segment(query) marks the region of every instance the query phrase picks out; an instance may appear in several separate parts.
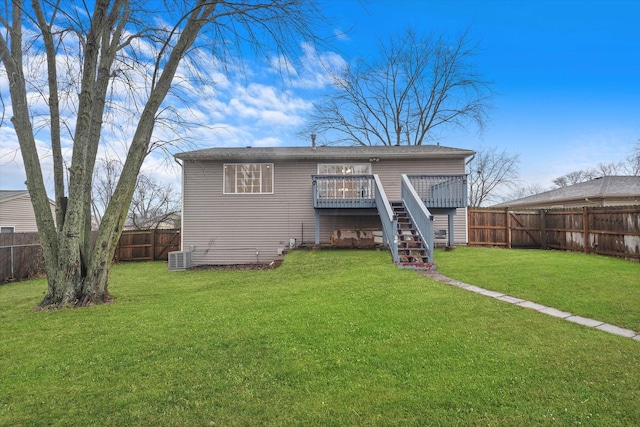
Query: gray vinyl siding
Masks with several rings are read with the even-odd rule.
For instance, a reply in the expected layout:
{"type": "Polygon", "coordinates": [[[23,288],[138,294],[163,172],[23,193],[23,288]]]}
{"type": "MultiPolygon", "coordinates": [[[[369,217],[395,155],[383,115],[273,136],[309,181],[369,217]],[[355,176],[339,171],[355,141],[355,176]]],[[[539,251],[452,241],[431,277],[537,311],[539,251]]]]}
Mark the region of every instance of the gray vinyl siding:
{"type": "MultiPolygon", "coordinates": [[[[38,232],[35,215],[29,194],[26,191],[24,194],[7,200],[3,200],[0,204],[0,227],[14,227],[14,232],[18,233],[25,232],[38,232]]],[[[51,209],[55,219],[55,208],[52,204],[51,209]]]]}
{"type": "MultiPolygon", "coordinates": [[[[223,161],[183,161],[183,213],[182,236],[183,250],[192,250],[192,265],[213,265],[259,263],[268,263],[278,255],[278,250],[289,246],[290,239],[295,239],[297,245],[313,246],[315,235],[315,212],[313,206],[311,175],[316,174],[318,163],[333,163],[313,161],[274,162],[274,194],[223,194],[223,161]]],[[[445,159],[431,160],[403,160],[372,162],[372,173],[378,174],[390,200],[398,200],[400,196],[400,178],[403,173],[416,174],[463,174],[465,169],[464,159],[452,160],[445,159]]],[[[342,228],[380,229],[380,222],[378,216],[335,216],[321,215],[320,243],[329,243],[332,231],[342,228]]],[[[466,217],[464,209],[460,209],[455,221],[456,229],[455,237],[457,242],[466,243],[466,217]]],[[[446,216],[443,224],[446,229],[446,216]]],[[[436,224],[442,221],[437,217],[436,224]]]]}
{"type": "Polygon", "coordinates": [[[305,242],[313,243],[315,228],[315,218],[312,204],[311,181],[310,177],[314,172],[316,163],[274,164],[274,194],[223,194],[223,163],[207,162],[184,162],[183,225],[183,249],[193,249],[192,264],[234,264],[271,262],[277,255],[279,248],[287,247],[291,238],[296,239],[297,244],[303,243],[302,229],[305,242]]]}

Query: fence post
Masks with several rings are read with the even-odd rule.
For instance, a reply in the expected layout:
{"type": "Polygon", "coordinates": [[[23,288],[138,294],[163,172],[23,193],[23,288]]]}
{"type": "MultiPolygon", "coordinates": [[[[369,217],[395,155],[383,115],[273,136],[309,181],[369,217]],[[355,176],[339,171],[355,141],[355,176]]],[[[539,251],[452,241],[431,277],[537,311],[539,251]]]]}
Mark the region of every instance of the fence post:
{"type": "Polygon", "coordinates": [[[541,249],[546,250],[547,248],[546,222],[546,210],[544,209],[540,209],[540,243],[541,249]]]}
{"type": "Polygon", "coordinates": [[[155,246],[156,238],[157,228],[154,228],[152,232],[150,237],[151,241],[151,260],[154,261],[156,260],[156,244],[155,246]]]}
{"type": "Polygon", "coordinates": [[[508,207],[506,208],[505,209],[506,219],[505,224],[506,222],[506,247],[510,249],[512,248],[511,241],[511,213],[509,207],[508,207]]]}
{"type": "Polygon", "coordinates": [[[584,205],[583,210],[583,240],[584,252],[586,253],[590,253],[589,230],[588,211],[588,207],[584,205]]]}
{"type": "Polygon", "coordinates": [[[13,279],[15,278],[14,265],[14,246],[11,246],[10,249],[10,255],[11,273],[11,279],[13,279]]]}

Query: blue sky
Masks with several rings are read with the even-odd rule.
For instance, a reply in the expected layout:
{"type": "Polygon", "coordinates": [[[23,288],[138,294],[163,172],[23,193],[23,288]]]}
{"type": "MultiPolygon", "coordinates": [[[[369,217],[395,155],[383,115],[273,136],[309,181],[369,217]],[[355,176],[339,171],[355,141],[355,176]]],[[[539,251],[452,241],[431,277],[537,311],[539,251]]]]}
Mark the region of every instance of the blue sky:
{"type": "MultiPolygon", "coordinates": [[[[266,63],[250,62],[241,77],[222,74],[211,58],[211,77],[217,83],[209,88],[196,87],[192,100],[193,115],[203,126],[192,130],[188,137],[192,144],[184,149],[218,146],[276,146],[309,144],[308,140],[299,138],[296,133],[310,112],[313,101],[327,89],[328,79],[323,69],[316,61],[318,56],[327,64],[337,67],[357,57],[373,57],[379,40],[411,26],[427,33],[440,33],[454,37],[470,27],[472,38],[480,43],[475,65],[486,79],[492,81],[497,92],[487,128],[479,135],[475,129],[442,134],[441,145],[472,149],[496,147],[520,154],[520,177],[522,185],[552,186],[552,179],[575,170],[595,166],[600,162],[623,161],[640,135],[640,0],[566,1],[378,0],[325,0],[324,12],[330,17],[330,30],[342,35],[334,40],[332,48],[321,52],[308,51],[307,68],[297,77],[285,80],[266,63]]],[[[21,161],[13,131],[6,121],[0,129],[0,189],[25,189],[21,161]]],[[[144,169],[179,189],[179,170],[171,160],[154,154],[146,163],[144,169]]],[[[0,89],[8,112],[11,108],[5,79],[0,74],[0,89]]],[[[46,168],[50,157],[45,147],[40,153],[46,168]]],[[[125,124],[116,124],[125,136],[130,133],[125,124]]],[[[111,151],[118,151],[121,143],[111,145],[111,151]]],[[[46,132],[41,131],[39,137],[46,141],[46,132]]]]}
{"type": "Polygon", "coordinates": [[[490,115],[490,123],[480,136],[475,132],[454,132],[443,136],[442,144],[470,148],[497,146],[521,155],[520,176],[524,184],[552,185],[551,179],[577,169],[594,166],[598,163],[624,160],[640,135],[640,0],[607,1],[550,0],[526,1],[484,1],[374,0],[360,4],[348,0],[331,10],[342,28],[353,26],[348,39],[342,43],[345,51],[355,55],[375,54],[375,40],[389,32],[397,31],[409,25],[429,31],[455,35],[468,28],[481,47],[476,58],[478,70],[489,80],[493,81],[497,92],[490,115]],[[362,13],[363,6],[369,13],[362,13]]]}

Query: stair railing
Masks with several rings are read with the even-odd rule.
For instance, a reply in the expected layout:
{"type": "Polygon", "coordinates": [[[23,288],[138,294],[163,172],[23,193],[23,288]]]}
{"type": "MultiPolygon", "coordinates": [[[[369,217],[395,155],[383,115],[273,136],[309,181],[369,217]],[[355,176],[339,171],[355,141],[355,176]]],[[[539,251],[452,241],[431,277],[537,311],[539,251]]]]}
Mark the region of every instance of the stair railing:
{"type": "Polygon", "coordinates": [[[388,243],[394,263],[399,261],[397,234],[398,221],[396,215],[395,215],[377,174],[374,175],[375,189],[375,199],[376,205],[382,225],[384,237],[385,241],[388,243]]]}
{"type": "Polygon", "coordinates": [[[433,262],[433,248],[434,244],[433,221],[433,216],[427,208],[415,189],[407,175],[402,174],[401,193],[402,201],[408,214],[411,218],[413,224],[424,243],[426,247],[428,255],[428,262],[433,262]]]}

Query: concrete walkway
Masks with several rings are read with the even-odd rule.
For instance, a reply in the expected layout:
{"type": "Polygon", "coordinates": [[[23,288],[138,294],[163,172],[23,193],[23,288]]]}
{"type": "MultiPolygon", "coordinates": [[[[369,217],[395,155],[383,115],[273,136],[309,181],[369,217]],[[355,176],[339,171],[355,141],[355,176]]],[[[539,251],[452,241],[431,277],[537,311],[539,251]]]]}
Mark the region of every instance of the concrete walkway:
{"type": "Polygon", "coordinates": [[[443,275],[436,271],[429,270],[427,271],[418,271],[423,275],[431,279],[473,292],[518,306],[532,310],[568,321],[617,335],[630,338],[640,342],[640,333],[627,329],[622,328],[596,320],[579,316],[553,308],[498,292],[485,289],[454,280],[443,275]]]}

